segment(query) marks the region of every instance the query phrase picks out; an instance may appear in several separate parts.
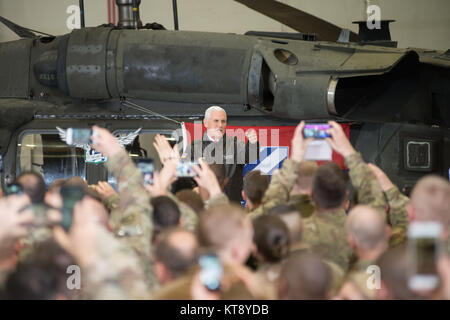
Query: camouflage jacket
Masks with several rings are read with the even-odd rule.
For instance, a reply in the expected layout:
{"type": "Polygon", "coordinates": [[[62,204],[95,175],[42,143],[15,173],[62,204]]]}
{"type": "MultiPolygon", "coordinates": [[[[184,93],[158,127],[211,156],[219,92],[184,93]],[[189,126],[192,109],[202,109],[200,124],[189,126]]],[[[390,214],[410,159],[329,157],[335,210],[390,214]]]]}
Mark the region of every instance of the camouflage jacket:
{"type": "Polygon", "coordinates": [[[129,246],[116,238],[104,228],[98,228],[98,234],[96,243],[94,245],[98,255],[97,259],[91,265],[83,266],[81,272],[83,287],[83,295],[86,299],[103,300],[146,299],[150,298],[150,292],[140,260],[133,249],[129,246]]]}
{"type": "Polygon", "coordinates": [[[128,155],[124,149],[120,153],[108,158],[107,165],[108,169],[112,172],[117,182],[120,199],[118,209],[114,209],[115,216],[111,217],[116,220],[113,225],[115,235],[123,242],[134,249],[139,258],[148,281],[148,285],[153,289],[158,287],[158,283],[153,269],[151,245],[153,231],[152,216],[152,207],[150,203],[150,197],[143,185],[143,178],[141,173],[128,155]]]}
{"type": "Polygon", "coordinates": [[[250,211],[249,212],[249,216],[253,219],[263,214],[266,214],[269,209],[275,206],[288,203],[289,198],[289,194],[293,187],[297,179],[300,168],[299,163],[287,158],[283,163],[282,168],[274,173],[272,177],[271,181],[263,197],[261,204],[256,208],[250,211]]]}
{"type": "Polygon", "coordinates": [[[180,217],[181,226],[186,229],[191,231],[195,231],[198,221],[198,217],[194,210],[186,204],[178,200],[178,198],[174,195],[168,191],[167,196],[173,200],[178,206],[181,214],[180,217]]]}
{"type": "MultiPolygon", "coordinates": [[[[316,211],[311,217],[304,220],[304,227],[303,240],[312,247],[312,251],[322,256],[323,258],[334,262],[340,266],[345,273],[348,270],[350,261],[352,255],[352,251],[347,241],[345,224],[346,222],[346,214],[344,209],[338,209],[332,212],[320,213],[316,211]]],[[[384,212],[386,204],[383,192],[377,179],[365,162],[359,152],[345,158],[345,163],[349,170],[350,179],[358,193],[358,203],[368,205],[376,209],[381,212],[384,212]]]]}
{"type": "Polygon", "coordinates": [[[400,192],[396,186],[395,186],[385,192],[386,197],[388,201],[389,207],[389,223],[392,227],[392,232],[391,236],[389,240],[389,246],[393,247],[399,245],[404,244],[406,240],[406,235],[408,223],[408,218],[406,210],[406,206],[409,202],[409,198],[404,195],[400,192]]]}
{"type": "Polygon", "coordinates": [[[309,195],[303,194],[297,194],[295,195],[291,195],[289,201],[289,203],[295,205],[295,206],[300,214],[301,214],[302,218],[307,218],[311,216],[314,212],[315,211],[315,207],[314,203],[309,195]]]}

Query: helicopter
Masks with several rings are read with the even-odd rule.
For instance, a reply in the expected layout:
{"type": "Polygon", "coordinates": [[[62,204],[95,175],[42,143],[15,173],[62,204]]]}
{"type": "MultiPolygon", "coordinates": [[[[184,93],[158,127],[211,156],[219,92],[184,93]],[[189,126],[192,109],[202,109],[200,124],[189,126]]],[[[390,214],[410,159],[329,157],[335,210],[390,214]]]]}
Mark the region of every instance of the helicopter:
{"type": "Polygon", "coordinates": [[[1,21],[23,39],[0,43],[0,152],[3,158],[2,185],[9,183],[23,170],[41,171],[47,184],[56,179],[75,175],[85,177],[90,184],[111,178],[104,165],[88,162],[82,149],[68,146],[60,141],[57,128],[102,126],[119,135],[143,128],[134,143],[127,148],[131,157],[157,157],[150,144],[156,133],[169,134],[180,127],[180,123],[201,120],[206,107],[217,104],[226,110],[229,124],[245,126],[294,126],[302,119],[312,123],[333,120],[350,125],[350,140],[366,161],[376,163],[406,194],[422,175],[434,173],[448,178],[450,165],[450,51],[405,48],[397,48],[397,43],[391,40],[388,21],[381,21],[381,29],[370,30],[364,21],[359,22],[359,35],[277,1],[259,0],[235,0],[240,3],[287,25],[299,33],[260,32],[250,31],[243,35],[173,30],[167,30],[159,24],[142,24],[139,17],[140,0],[115,0],[119,10],[119,24],[94,27],[82,27],[62,36],[41,36],[2,17],[1,21]]]}

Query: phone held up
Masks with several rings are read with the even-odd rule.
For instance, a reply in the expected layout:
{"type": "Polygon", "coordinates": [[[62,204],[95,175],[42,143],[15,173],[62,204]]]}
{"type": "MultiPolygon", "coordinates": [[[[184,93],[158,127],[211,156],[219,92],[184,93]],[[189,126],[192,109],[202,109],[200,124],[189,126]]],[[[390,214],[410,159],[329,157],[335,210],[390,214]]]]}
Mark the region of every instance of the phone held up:
{"type": "Polygon", "coordinates": [[[201,269],[199,274],[199,278],[201,282],[208,290],[213,291],[219,291],[224,271],[223,267],[217,255],[213,254],[205,254],[199,257],[199,264],[201,269]]]}
{"type": "Polygon", "coordinates": [[[62,186],[60,193],[63,200],[63,204],[61,212],[62,214],[62,218],[61,225],[63,229],[67,232],[69,231],[72,225],[73,219],[73,212],[75,204],[83,198],[85,193],[83,187],[79,186],[62,186]]]}
{"type": "Polygon", "coordinates": [[[82,144],[80,145],[86,144],[90,144],[91,142],[92,129],[82,128],[83,129],[77,128],[68,128],[66,131],[66,141],[68,145],[73,145],[82,144]]]}
{"type": "Polygon", "coordinates": [[[177,165],[176,176],[180,178],[192,178],[196,176],[196,174],[194,170],[193,169],[194,166],[198,166],[200,164],[197,162],[195,162],[183,160],[179,161],[177,165]]]}
{"type": "Polygon", "coordinates": [[[303,134],[304,138],[323,139],[331,137],[331,136],[328,132],[328,131],[331,127],[330,125],[326,124],[306,124],[303,130],[303,134]]]}
{"type": "Polygon", "coordinates": [[[412,222],[408,229],[408,240],[407,244],[408,256],[408,285],[411,290],[422,291],[420,290],[428,291],[437,288],[439,284],[439,277],[437,273],[437,263],[440,255],[441,247],[441,240],[440,240],[443,230],[442,225],[438,222],[412,222]]]}
{"type": "Polygon", "coordinates": [[[144,185],[151,184],[153,184],[154,172],[154,160],[150,158],[145,158],[141,159],[137,159],[137,166],[138,168],[141,172],[143,176],[144,180],[144,185]]]}

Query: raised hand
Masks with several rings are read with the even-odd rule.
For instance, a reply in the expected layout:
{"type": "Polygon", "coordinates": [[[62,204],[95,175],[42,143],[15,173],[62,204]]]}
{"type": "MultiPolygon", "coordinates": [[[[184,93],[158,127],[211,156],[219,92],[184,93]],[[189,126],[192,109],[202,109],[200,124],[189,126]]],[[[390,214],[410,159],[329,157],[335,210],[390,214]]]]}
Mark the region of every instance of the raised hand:
{"type": "Polygon", "coordinates": [[[166,162],[171,161],[178,162],[180,158],[180,156],[178,150],[178,145],[176,145],[172,148],[167,140],[163,135],[157,134],[155,137],[155,142],[154,140],[153,144],[160,158],[161,163],[166,164],[166,162]]]}
{"type": "Polygon", "coordinates": [[[294,135],[291,142],[291,159],[297,162],[303,162],[309,143],[314,139],[310,138],[306,139],[303,136],[303,130],[305,125],[304,121],[301,121],[297,126],[295,130],[294,135]]]}
{"type": "Polygon", "coordinates": [[[201,187],[209,192],[211,198],[215,195],[220,194],[222,191],[216,176],[212,170],[209,167],[205,160],[200,158],[199,161],[199,166],[194,166],[193,169],[197,176],[193,178],[197,183],[199,187],[201,187]]]}
{"type": "Polygon", "coordinates": [[[330,121],[328,122],[331,127],[328,131],[332,138],[326,138],[326,140],[334,150],[343,156],[344,158],[353,154],[357,152],[355,150],[353,147],[344,132],[342,128],[339,124],[334,121],[330,121]]]}
{"type": "Polygon", "coordinates": [[[107,199],[109,196],[117,194],[117,193],[109,183],[104,181],[99,181],[95,189],[102,199],[103,200],[107,199]]]}
{"type": "Polygon", "coordinates": [[[120,144],[116,137],[106,129],[96,126],[92,126],[93,132],[91,138],[93,147],[96,151],[100,152],[107,157],[110,157],[118,153],[124,149],[120,144]]]}

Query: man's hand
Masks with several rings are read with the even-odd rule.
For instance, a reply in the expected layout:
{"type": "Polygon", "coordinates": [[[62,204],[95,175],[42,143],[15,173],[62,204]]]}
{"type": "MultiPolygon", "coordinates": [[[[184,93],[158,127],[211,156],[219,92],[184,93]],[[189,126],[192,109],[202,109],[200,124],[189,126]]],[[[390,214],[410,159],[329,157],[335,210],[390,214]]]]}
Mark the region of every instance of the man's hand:
{"type": "Polygon", "coordinates": [[[165,137],[163,135],[157,134],[153,143],[154,146],[159,156],[161,163],[165,165],[167,161],[171,161],[178,162],[180,158],[180,156],[178,150],[178,145],[176,145],[172,148],[171,148],[169,143],[165,137]]]}
{"type": "Polygon", "coordinates": [[[339,124],[334,121],[330,121],[328,122],[331,127],[328,131],[332,138],[326,138],[326,140],[334,150],[340,154],[345,158],[355,153],[357,153],[346,136],[342,128],[339,124]]]}
{"type": "Polygon", "coordinates": [[[258,139],[257,133],[256,130],[252,129],[249,129],[245,134],[248,139],[250,144],[254,144],[257,143],[258,139]]]}
{"type": "Polygon", "coordinates": [[[383,191],[385,192],[394,187],[394,185],[388,177],[380,168],[373,164],[369,163],[368,165],[378,180],[380,184],[383,191]]]}
{"type": "Polygon", "coordinates": [[[81,201],[77,202],[74,207],[73,218],[73,222],[69,233],[66,233],[59,225],[53,229],[56,241],[77,260],[81,267],[87,267],[99,260],[99,255],[97,245],[97,237],[101,228],[104,228],[98,218],[101,214],[100,210],[104,210],[98,201],[93,200],[88,197],[84,197],[81,201]]]}
{"type": "Polygon", "coordinates": [[[209,167],[205,160],[199,158],[199,166],[194,166],[193,169],[197,176],[193,178],[197,182],[198,186],[208,191],[211,197],[220,194],[222,191],[218,182],[217,178],[214,173],[209,167]]]}
{"type": "Polygon", "coordinates": [[[32,210],[25,209],[30,203],[30,199],[25,195],[22,196],[12,195],[7,197],[0,199],[0,239],[9,239],[16,240],[27,235],[28,228],[34,220],[34,216],[32,210]]]}
{"type": "Polygon", "coordinates": [[[107,129],[101,128],[97,126],[93,126],[93,133],[91,137],[93,148],[107,157],[110,157],[115,155],[122,151],[123,149],[116,137],[113,136],[107,129]]]}
{"type": "Polygon", "coordinates": [[[305,125],[304,121],[301,121],[297,126],[295,130],[294,135],[291,142],[291,159],[294,161],[299,162],[303,162],[309,143],[314,139],[310,138],[306,139],[303,136],[303,129],[305,125]]]}
{"type": "Polygon", "coordinates": [[[167,194],[167,191],[170,185],[177,179],[175,175],[176,171],[177,163],[173,161],[166,161],[166,163],[160,172],[155,172],[153,179],[153,184],[149,184],[145,185],[145,189],[149,192],[152,197],[163,196],[167,194]]]}
{"type": "Polygon", "coordinates": [[[13,195],[0,199],[0,259],[5,255],[7,256],[14,248],[16,241],[21,238],[26,236],[30,227],[34,220],[34,215],[31,210],[25,209],[30,203],[30,199],[25,195],[22,196],[13,195]]]}
{"type": "Polygon", "coordinates": [[[109,196],[116,195],[117,193],[109,183],[104,181],[99,181],[95,189],[101,197],[103,201],[107,199],[109,196]]]}

